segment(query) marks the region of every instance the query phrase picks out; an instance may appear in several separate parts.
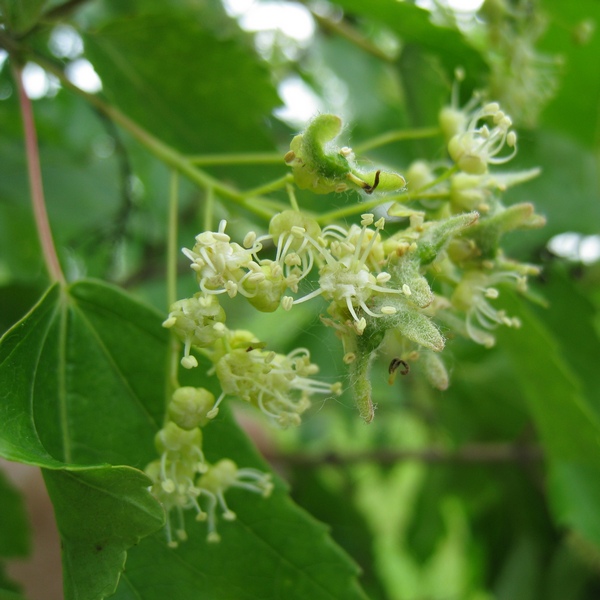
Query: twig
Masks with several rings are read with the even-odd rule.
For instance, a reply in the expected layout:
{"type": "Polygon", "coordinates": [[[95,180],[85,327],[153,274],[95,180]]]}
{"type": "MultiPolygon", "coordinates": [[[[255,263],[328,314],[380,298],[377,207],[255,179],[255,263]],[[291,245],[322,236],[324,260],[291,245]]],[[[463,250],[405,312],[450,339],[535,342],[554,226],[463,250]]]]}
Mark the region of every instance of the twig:
{"type": "Polygon", "coordinates": [[[343,465],[370,462],[387,465],[405,461],[414,461],[432,464],[463,464],[467,465],[509,463],[527,464],[543,460],[544,456],[542,449],[538,445],[501,443],[491,444],[477,444],[473,443],[454,450],[432,447],[418,450],[406,449],[379,449],[370,451],[314,454],[300,453],[278,454],[268,454],[264,457],[271,462],[282,462],[289,465],[310,468],[325,465],[343,465]]]}

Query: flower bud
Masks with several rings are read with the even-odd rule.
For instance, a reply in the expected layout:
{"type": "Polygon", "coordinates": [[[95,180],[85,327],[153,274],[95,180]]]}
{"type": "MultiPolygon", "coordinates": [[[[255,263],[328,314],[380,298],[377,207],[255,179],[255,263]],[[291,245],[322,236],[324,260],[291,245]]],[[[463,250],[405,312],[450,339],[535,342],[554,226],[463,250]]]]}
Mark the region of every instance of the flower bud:
{"type": "Polygon", "coordinates": [[[173,394],[170,402],[168,406],[168,414],[170,419],[181,428],[187,430],[192,430],[198,426],[202,427],[208,422],[207,413],[211,410],[215,403],[214,395],[204,388],[187,387],[179,387],[173,394]]]}

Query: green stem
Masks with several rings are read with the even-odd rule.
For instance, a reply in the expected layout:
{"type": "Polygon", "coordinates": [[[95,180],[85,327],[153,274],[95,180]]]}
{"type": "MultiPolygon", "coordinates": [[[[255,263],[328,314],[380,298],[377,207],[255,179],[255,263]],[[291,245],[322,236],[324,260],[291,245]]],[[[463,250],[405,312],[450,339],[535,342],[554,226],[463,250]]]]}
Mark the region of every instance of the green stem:
{"type": "Polygon", "coordinates": [[[283,188],[294,180],[292,173],[288,173],[282,177],[268,183],[262,186],[243,192],[244,197],[248,198],[265,195],[283,188]]]}
{"type": "Polygon", "coordinates": [[[283,155],[279,153],[242,153],[238,154],[220,154],[208,155],[188,156],[189,163],[199,166],[237,165],[252,164],[252,165],[263,164],[283,164],[283,155]]]}
{"type": "Polygon", "coordinates": [[[392,55],[384,51],[365,37],[356,29],[343,20],[335,21],[319,14],[313,11],[311,11],[314,18],[322,29],[338,35],[342,37],[369,54],[379,59],[389,63],[393,63],[395,59],[392,55]]]}
{"type": "Polygon", "coordinates": [[[205,189],[211,188],[222,197],[232,201],[242,207],[265,219],[270,219],[275,213],[261,205],[261,198],[253,198],[252,202],[248,202],[246,195],[234,188],[216,179],[193,165],[189,158],[155,137],[115,107],[105,102],[98,96],[85,92],[70,82],[63,72],[52,63],[36,55],[35,61],[47,71],[56,76],[63,86],[71,90],[88,101],[93,106],[127,131],[139,142],[160,160],[183,175],[196,184],[205,189]]]}
{"type": "Polygon", "coordinates": [[[413,193],[408,196],[414,196],[434,187],[446,180],[456,173],[459,169],[457,165],[453,165],[452,167],[448,169],[443,173],[435,179],[420,188],[413,193]]]}
{"type": "MultiPolygon", "coordinates": [[[[171,399],[173,392],[180,387],[178,376],[180,360],[181,345],[173,333],[170,333],[170,337],[169,350],[167,356],[167,369],[168,377],[166,382],[165,397],[165,408],[167,407],[171,399]]],[[[163,425],[167,423],[169,419],[165,410],[165,415],[163,425]]]]}
{"type": "Polygon", "coordinates": [[[34,118],[32,104],[24,89],[22,78],[22,72],[19,66],[13,63],[13,73],[18,91],[19,100],[23,121],[24,135],[26,151],[28,172],[32,204],[36,226],[45,263],[50,277],[53,282],[65,283],[65,278],[61,268],[52,235],[44,196],[38,144],[34,118]]]}
{"type": "Polygon", "coordinates": [[[375,148],[383,146],[394,142],[401,141],[427,138],[436,136],[441,134],[440,128],[436,127],[424,128],[402,130],[397,130],[388,132],[365,141],[353,147],[355,154],[361,154],[375,148]]]}
{"type": "Polygon", "coordinates": [[[177,299],[177,260],[178,246],[177,242],[178,238],[178,199],[179,177],[177,171],[172,171],[170,180],[169,199],[168,225],[167,240],[167,300],[169,308],[177,299]]]}
{"type": "Polygon", "coordinates": [[[349,216],[365,213],[374,208],[389,201],[387,198],[377,198],[368,202],[353,204],[349,206],[324,213],[321,214],[316,217],[317,222],[322,225],[326,225],[349,216]]]}
{"type": "Polygon", "coordinates": [[[206,191],[204,211],[203,220],[203,227],[204,231],[212,231],[213,229],[214,211],[215,197],[213,188],[207,188],[206,191]]]}
{"type": "Polygon", "coordinates": [[[356,360],[350,366],[350,379],[355,400],[360,416],[367,424],[373,420],[374,414],[374,407],[372,399],[372,388],[370,378],[370,371],[373,353],[357,354],[356,360]]]}
{"type": "Polygon", "coordinates": [[[435,187],[449,178],[456,173],[459,169],[457,165],[453,165],[436,178],[413,192],[408,192],[401,194],[387,197],[385,201],[399,202],[406,204],[413,201],[423,199],[434,199],[447,198],[449,195],[449,191],[445,190],[436,192],[426,192],[435,187]]]}
{"type": "Polygon", "coordinates": [[[261,206],[265,209],[271,209],[271,218],[275,214],[282,211],[287,210],[288,206],[280,201],[268,199],[267,198],[263,199],[261,197],[260,202],[261,206]]]}
{"type": "Polygon", "coordinates": [[[437,185],[450,177],[458,171],[458,167],[454,165],[437,178],[414,192],[410,192],[398,195],[376,198],[371,201],[352,205],[321,214],[317,218],[318,224],[327,224],[343,218],[367,212],[376,207],[389,202],[400,202],[404,204],[421,199],[435,199],[446,198],[449,194],[447,191],[426,193],[427,190],[437,185]]]}
{"type": "MultiPolygon", "coordinates": [[[[171,173],[169,192],[168,226],[167,237],[167,297],[168,309],[177,299],[177,284],[178,218],[179,175],[174,169],[171,173]]],[[[166,384],[165,397],[166,407],[170,401],[173,391],[179,387],[178,374],[181,345],[171,330],[167,362],[169,376],[166,384]]],[[[169,420],[165,412],[165,418],[164,425],[169,420]]]]}
{"type": "Polygon", "coordinates": [[[294,188],[292,184],[288,183],[286,186],[286,188],[291,206],[294,211],[299,212],[299,207],[294,188]]]}

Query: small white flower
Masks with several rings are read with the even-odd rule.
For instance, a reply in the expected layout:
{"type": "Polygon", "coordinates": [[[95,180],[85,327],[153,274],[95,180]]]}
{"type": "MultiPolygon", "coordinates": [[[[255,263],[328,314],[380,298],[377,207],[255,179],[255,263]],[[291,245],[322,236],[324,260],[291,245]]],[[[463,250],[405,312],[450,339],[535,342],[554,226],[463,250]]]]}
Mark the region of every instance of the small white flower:
{"type": "Polygon", "coordinates": [[[523,276],[516,272],[503,271],[489,274],[479,271],[472,271],[465,274],[457,286],[452,296],[451,301],[453,307],[466,313],[465,322],[466,334],[475,342],[489,348],[495,344],[495,338],[489,331],[500,325],[511,327],[520,327],[519,319],[508,317],[504,310],[496,310],[489,301],[497,299],[501,293],[493,285],[509,281],[513,281],[517,287],[523,287],[523,276]]]}
{"type": "Polygon", "coordinates": [[[220,537],[216,530],[216,510],[219,506],[222,511],[222,518],[231,521],[236,519],[236,514],[228,507],[224,495],[227,490],[234,487],[260,494],[264,497],[268,497],[272,493],[273,485],[270,474],[249,468],[239,469],[233,460],[223,459],[208,468],[207,472],[200,477],[197,482],[197,487],[202,494],[208,497],[207,518],[208,534],[206,539],[210,542],[218,542],[220,537]]]}
{"type": "MultiPolygon", "coordinates": [[[[226,221],[222,219],[217,232],[204,232],[196,236],[196,243],[192,250],[185,248],[181,251],[192,262],[191,267],[195,272],[201,290],[206,294],[219,294],[226,293],[233,298],[238,292],[245,296],[252,295],[245,291],[244,282],[253,272],[249,266],[253,259],[253,254],[259,247],[254,245],[249,248],[245,248],[236,243],[230,241],[230,237],[225,233],[226,221]]],[[[245,243],[256,242],[251,237],[246,236],[245,243]]]]}
{"type": "Polygon", "coordinates": [[[171,329],[174,333],[184,344],[184,356],[181,361],[182,366],[188,369],[196,367],[198,363],[195,357],[190,355],[191,347],[208,347],[225,334],[226,328],[224,324],[226,314],[220,305],[217,297],[199,292],[192,297],[177,301],[170,308],[169,316],[163,323],[163,327],[171,329]]]}
{"type": "Polygon", "coordinates": [[[324,383],[312,378],[318,371],[318,366],[310,362],[310,355],[306,349],[300,348],[286,355],[251,347],[251,348],[235,348],[224,354],[216,363],[216,374],[219,379],[223,393],[209,414],[209,418],[216,416],[219,404],[226,395],[234,395],[258,408],[276,424],[283,428],[300,424],[301,416],[311,405],[310,398],[313,394],[340,394],[340,386],[324,383]]]}
{"type": "Polygon", "coordinates": [[[459,131],[449,140],[448,151],[452,159],[461,170],[468,174],[479,175],[487,172],[488,164],[503,164],[513,158],[516,153],[516,145],[517,137],[515,132],[511,130],[512,120],[502,111],[497,103],[491,102],[473,111],[468,117],[464,126],[464,131],[459,131]],[[511,153],[502,157],[498,156],[505,146],[512,149],[511,153]]]}
{"type": "Polygon", "coordinates": [[[316,251],[318,262],[322,264],[319,270],[319,287],[308,294],[294,301],[297,305],[320,295],[331,302],[329,313],[341,316],[343,320],[351,319],[356,333],[362,334],[367,324],[362,313],[374,318],[392,314],[387,304],[384,311],[376,312],[369,307],[369,301],[373,295],[380,294],[402,295],[404,291],[385,286],[391,279],[390,273],[380,270],[385,261],[384,247],[379,233],[385,224],[383,217],[374,223],[374,216],[368,213],[361,216],[361,227],[354,225],[347,229],[337,225],[327,226],[322,233],[323,243],[311,242],[316,251]],[[375,224],[375,230],[369,229],[371,224],[375,224]],[[342,317],[345,311],[347,318],[342,317]]]}

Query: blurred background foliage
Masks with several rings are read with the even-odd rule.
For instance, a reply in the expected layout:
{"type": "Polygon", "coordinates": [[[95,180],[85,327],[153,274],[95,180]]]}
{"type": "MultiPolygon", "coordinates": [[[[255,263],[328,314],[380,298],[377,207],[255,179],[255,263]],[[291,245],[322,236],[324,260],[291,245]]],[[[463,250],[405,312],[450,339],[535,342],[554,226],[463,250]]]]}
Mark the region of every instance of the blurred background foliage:
{"type": "MultiPolygon", "coordinates": [[[[241,407],[237,416],[266,457],[289,483],[294,500],[330,528],[332,537],[362,569],[361,584],[372,600],[590,600],[600,597],[600,388],[596,363],[600,354],[600,38],[593,26],[600,22],[600,4],[595,0],[486,0],[477,15],[439,3],[347,0],[314,3],[171,0],[1,1],[6,28],[19,33],[19,47],[30,59],[25,78],[34,103],[47,203],[58,252],[70,281],[89,276],[112,282],[165,313],[165,254],[169,169],[82,97],[64,88],[54,76],[35,66],[40,57],[62,69],[163,141],[187,155],[253,152],[285,154],[292,135],[317,111],[339,113],[348,125],[344,135],[349,146],[394,129],[435,126],[440,108],[449,101],[456,67],[466,69],[460,100],[465,103],[475,89],[489,89],[516,122],[521,147],[513,168],[542,167],[541,177],[508,192],[509,203],[532,201],[547,220],[546,228],[508,237],[507,254],[543,266],[542,276],[531,284],[539,301],[526,304],[505,300],[523,322],[523,328],[499,333],[499,344],[490,351],[459,339],[449,340],[445,354],[451,366],[452,386],[445,392],[431,390],[415,371],[388,386],[385,364],[376,365],[372,375],[378,412],[368,428],[356,415],[350,395],[316,405],[299,430],[277,432],[241,407]]],[[[19,108],[5,53],[0,78],[0,326],[3,332],[26,313],[47,285],[29,201],[19,108]]],[[[335,337],[321,325],[311,306],[299,305],[284,323],[236,305],[228,324],[258,331],[278,351],[307,346],[325,379],[339,380],[345,372],[335,337]]],[[[364,156],[402,172],[414,158],[442,159],[440,139],[390,143],[364,156]]],[[[203,167],[214,177],[243,191],[286,174],[284,163],[203,167]]],[[[205,191],[181,179],[179,246],[189,246],[204,224],[205,191]]],[[[267,226],[248,211],[218,196],[213,221],[226,216],[233,239],[267,226]]],[[[299,203],[317,212],[344,206],[351,200],[346,194],[315,198],[303,191],[299,203]]],[[[181,256],[180,298],[191,294],[196,286],[181,256]]],[[[6,529],[0,528],[0,552],[6,529]]]]}

